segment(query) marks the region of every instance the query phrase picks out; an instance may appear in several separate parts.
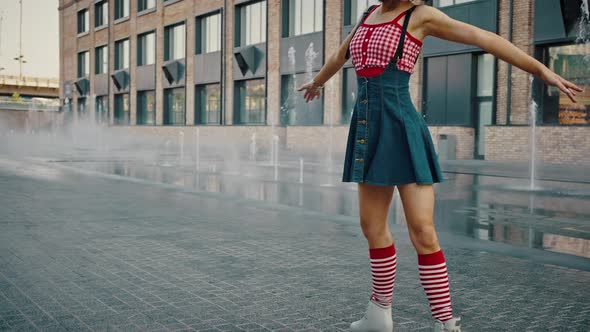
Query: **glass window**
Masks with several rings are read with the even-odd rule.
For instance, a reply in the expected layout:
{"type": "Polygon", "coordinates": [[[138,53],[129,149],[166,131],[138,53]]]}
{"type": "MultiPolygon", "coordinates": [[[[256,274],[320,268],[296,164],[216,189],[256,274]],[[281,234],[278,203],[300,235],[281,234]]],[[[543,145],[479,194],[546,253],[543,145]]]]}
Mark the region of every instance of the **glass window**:
{"type": "Polygon", "coordinates": [[[476,84],[477,56],[471,53],[431,57],[424,59],[423,97],[425,102],[422,109],[422,115],[428,125],[459,126],[475,127],[476,105],[476,84]]]}
{"type": "Polygon", "coordinates": [[[174,24],[165,28],[164,42],[165,46],[164,53],[164,61],[175,60],[181,59],[185,58],[185,27],[184,23],[174,24]]]}
{"type": "Polygon", "coordinates": [[[85,77],[89,76],[89,58],[88,51],[86,51],[78,53],[78,77],[85,77]]]}
{"type": "Polygon", "coordinates": [[[129,42],[128,38],[123,40],[117,41],[115,43],[115,70],[117,70],[129,68],[129,42]]]}
{"type": "Polygon", "coordinates": [[[96,27],[100,27],[108,24],[108,2],[105,0],[106,1],[102,1],[95,4],[95,22],[94,26],[96,27]]]}
{"type": "Polygon", "coordinates": [[[138,0],[138,12],[140,12],[149,9],[155,8],[156,2],[156,0],[138,0]]]}
{"type": "Polygon", "coordinates": [[[266,42],[266,13],[267,1],[261,1],[255,3],[244,5],[238,8],[240,19],[239,33],[236,37],[237,42],[236,46],[244,46],[266,42]]]}
{"type": "Polygon", "coordinates": [[[363,13],[368,7],[372,5],[376,5],[380,3],[379,0],[349,0],[350,6],[350,15],[346,15],[349,17],[345,17],[345,21],[346,25],[352,25],[356,24],[361,17],[363,13]]]}
{"type": "Polygon", "coordinates": [[[115,102],[114,123],[116,125],[129,125],[130,121],[129,100],[129,96],[128,92],[123,94],[116,94],[114,102],[115,102]]]}
{"type": "Polygon", "coordinates": [[[236,82],[236,87],[235,91],[236,95],[236,102],[235,106],[236,114],[236,124],[265,124],[266,108],[266,98],[265,79],[254,79],[250,80],[240,81],[236,82]]]}
{"type": "Polygon", "coordinates": [[[195,124],[221,124],[221,88],[220,84],[208,84],[206,85],[201,85],[196,87],[195,94],[196,98],[195,107],[195,124]]]}
{"type": "Polygon", "coordinates": [[[145,33],[138,36],[138,45],[137,43],[138,51],[138,66],[154,64],[155,60],[155,35],[154,31],[149,33],[145,33]]]}
{"type": "Polygon", "coordinates": [[[180,88],[176,88],[168,89],[164,90],[164,125],[185,125],[185,92],[184,87],[180,88]]]}
{"type": "Polygon", "coordinates": [[[493,55],[487,53],[479,55],[477,60],[478,66],[477,96],[480,97],[493,95],[494,79],[494,59],[493,55]]]}
{"type": "Polygon", "coordinates": [[[289,0],[289,14],[287,18],[289,21],[289,36],[295,36],[315,32],[322,31],[323,27],[323,0],[289,0]]]}
{"type": "Polygon", "coordinates": [[[477,141],[476,152],[479,157],[483,158],[485,154],[485,126],[493,124],[493,106],[494,84],[494,79],[495,65],[493,55],[485,53],[477,56],[477,92],[476,101],[477,123],[477,141]]]}
{"type": "Polygon", "coordinates": [[[115,0],[115,9],[114,18],[115,20],[129,16],[129,0],[115,0]]]}
{"type": "MultiPolygon", "coordinates": [[[[319,98],[307,103],[305,101],[302,94],[296,90],[296,87],[309,80],[309,75],[305,73],[294,75],[286,75],[282,76],[281,93],[281,100],[280,117],[281,125],[321,125],[323,122],[323,95],[319,98]]],[[[316,72],[311,75],[317,74],[316,72]]]]}
{"type": "Polygon", "coordinates": [[[576,84],[585,90],[576,94],[576,98],[579,102],[575,105],[567,96],[556,87],[550,87],[544,86],[543,99],[543,122],[553,124],[590,124],[590,65],[587,63],[590,58],[590,48],[584,44],[575,44],[571,45],[566,45],[549,47],[546,49],[545,62],[549,68],[566,79],[576,84]]]}
{"type": "Polygon", "coordinates": [[[221,51],[221,22],[222,18],[220,12],[215,14],[206,16],[201,18],[197,18],[197,43],[196,54],[206,53],[221,51]]]}
{"type": "Polygon", "coordinates": [[[155,125],[155,118],[156,114],[155,109],[155,93],[154,89],[149,91],[138,91],[137,96],[137,124],[142,125],[155,125]]]}
{"type": "Polygon", "coordinates": [[[434,5],[436,7],[443,7],[455,5],[465,3],[477,1],[478,0],[435,0],[434,5]]]}
{"type": "Polygon", "coordinates": [[[96,48],[95,51],[95,74],[104,74],[108,72],[108,53],[107,51],[108,49],[106,45],[105,46],[101,46],[96,48]]]}
{"type": "Polygon", "coordinates": [[[354,108],[356,102],[357,84],[356,72],[354,68],[345,68],[343,71],[343,77],[342,112],[342,124],[349,124],[351,120],[354,108]]]}
{"type": "Polygon", "coordinates": [[[86,102],[86,98],[82,97],[79,97],[77,100],[77,110],[79,119],[83,119],[85,117],[87,108],[86,102]]]}
{"type": "Polygon", "coordinates": [[[96,118],[96,122],[100,124],[108,124],[109,119],[108,114],[108,96],[97,96],[96,99],[96,112],[95,114],[96,118]]]}
{"type": "Polygon", "coordinates": [[[80,35],[80,33],[88,32],[89,30],[89,13],[88,9],[84,9],[84,10],[79,11],[77,15],[77,31],[80,35]]]}

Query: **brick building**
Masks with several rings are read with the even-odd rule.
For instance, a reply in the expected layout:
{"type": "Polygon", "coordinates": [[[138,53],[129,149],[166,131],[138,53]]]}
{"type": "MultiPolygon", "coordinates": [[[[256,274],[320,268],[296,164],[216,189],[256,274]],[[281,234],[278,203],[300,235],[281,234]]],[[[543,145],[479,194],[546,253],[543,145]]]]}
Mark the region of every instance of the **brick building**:
{"type": "MultiPolygon", "coordinates": [[[[77,120],[86,117],[106,122],[115,130],[167,135],[199,128],[201,134],[213,140],[221,138],[247,144],[254,133],[263,146],[276,134],[284,146],[293,150],[316,149],[330,139],[335,144],[335,151],[343,152],[351,113],[355,100],[356,78],[350,62],[329,81],[321,99],[305,105],[294,87],[310,80],[349,32],[363,9],[373,0],[60,0],[60,98],[77,120]]],[[[529,123],[532,99],[537,103],[538,144],[539,158],[544,162],[590,164],[590,88],[579,96],[580,105],[572,105],[558,90],[548,89],[536,80],[531,84],[528,74],[501,61],[475,47],[448,42],[429,37],[424,42],[423,54],[411,81],[411,93],[415,104],[429,125],[435,144],[445,141],[444,159],[451,140],[456,138],[455,156],[460,159],[527,160],[530,146],[529,123]]],[[[588,21],[582,21],[581,0],[437,0],[434,4],[450,16],[499,34],[569,79],[588,87],[590,46],[576,44],[576,37],[588,21]]]]}

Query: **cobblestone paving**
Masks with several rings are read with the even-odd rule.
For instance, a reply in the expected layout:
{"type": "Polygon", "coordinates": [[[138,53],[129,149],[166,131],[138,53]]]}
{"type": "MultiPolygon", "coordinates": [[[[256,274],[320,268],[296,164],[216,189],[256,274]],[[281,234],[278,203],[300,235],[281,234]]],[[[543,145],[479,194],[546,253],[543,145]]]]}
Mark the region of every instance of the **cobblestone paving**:
{"type": "MultiPolygon", "coordinates": [[[[345,331],[351,321],[361,317],[371,290],[367,247],[355,218],[333,218],[292,208],[270,209],[257,203],[237,200],[229,201],[157,186],[93,177],[60,170],[44,169],[0,169],[0,330],[23,331],[345,331]]],[[[463,318],[464,331],[588,331],[590,324],[590,273],[464,248],[453,242],[442,242],[449,265],[454,308],[463,318]]],[[[426,302],[417,278],[416,256],[403,229],[392,224],[398,250],[398,267],[393,310],[396,331],[430,331],[432,326],[426,302]]]]}

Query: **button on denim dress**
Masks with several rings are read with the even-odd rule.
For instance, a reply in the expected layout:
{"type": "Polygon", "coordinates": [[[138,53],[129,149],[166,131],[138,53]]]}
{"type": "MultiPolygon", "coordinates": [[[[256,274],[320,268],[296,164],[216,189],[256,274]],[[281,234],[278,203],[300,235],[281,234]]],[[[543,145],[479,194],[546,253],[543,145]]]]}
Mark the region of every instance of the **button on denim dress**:
{"type": "Polygon", "coordinates": [[[354,107],[347,141],[342,181],[347,182],[354,182],[388,186],[412,183],[424,185],[442,182],[443,178],[438,159],[427,124],[418,112],[412,102],[409,90],[410,73],[398,69],[395,56],[382,73],[376,76],[366,77],[357,75],[357,98],[354,107]]]}

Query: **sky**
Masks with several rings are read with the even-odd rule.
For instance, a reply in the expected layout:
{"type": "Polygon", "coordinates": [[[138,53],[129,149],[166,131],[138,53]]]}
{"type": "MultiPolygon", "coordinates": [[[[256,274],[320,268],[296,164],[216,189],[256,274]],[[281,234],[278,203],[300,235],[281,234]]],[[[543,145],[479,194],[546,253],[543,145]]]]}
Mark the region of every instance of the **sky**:
{"type": "MultiPolygon", "coordinates": [[[[59,0],[22,0],[23,13],[22,18],[22,48],[25,62],[22,67],[22,75],[30,77],[59,78],[59,23],[58,8],[59,0]]],[[[13,59],[19,55],[20,0],[0,0],[0,70],[0,75],[19,75],[19,62],[13,59]]]]}

